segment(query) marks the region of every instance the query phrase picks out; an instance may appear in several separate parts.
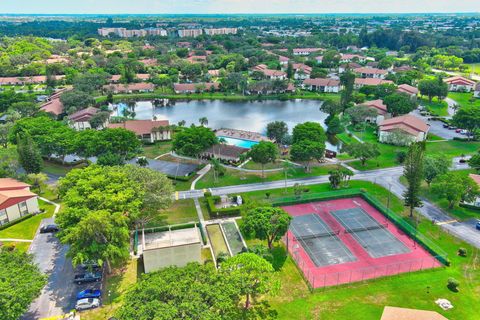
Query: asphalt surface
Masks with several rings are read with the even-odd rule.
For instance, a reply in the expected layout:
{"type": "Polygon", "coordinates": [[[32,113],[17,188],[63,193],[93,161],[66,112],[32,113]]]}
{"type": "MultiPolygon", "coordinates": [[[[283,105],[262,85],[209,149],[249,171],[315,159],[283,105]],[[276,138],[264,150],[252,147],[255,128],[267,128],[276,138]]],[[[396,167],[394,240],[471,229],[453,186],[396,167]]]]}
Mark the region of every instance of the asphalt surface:
{"type": "MultiPolygon", "coordinates": [[[[80,291],[92,286],[90,285],[78,285],[73,282],[75,272],[70,259],[66,257],[68,247],[61,244],[54,234],[40,234],[38,231],[30,247],[29,252],[34,255],[34,259],[42,272],[48,275],[48,280],[47,284],[43,289],[40,296],[31,304],[28,312],[24,315],[22,319],[27,320],[33,320],[61,315],[69,312],[75,307],[76,299],[76,294],[80,291]]],[[[41,225],[53,223],[53,218],[43,219],[41,225]]]]}
{"type": "Polygon", "coordinates": [[[432,121],[427,119],[431,117],[429,117],[421,116],[418,110],[413,110],[412,114],[422,119],[430,125],[430,128],[429,133],[433,134],[447,140],[451,140],[456,137],[459,138],[465,138],[466,136],[459,134],[461,133],[456,133],[455,130],[451,130],[443,127],[444,122],[438,121],[432,121]]]}

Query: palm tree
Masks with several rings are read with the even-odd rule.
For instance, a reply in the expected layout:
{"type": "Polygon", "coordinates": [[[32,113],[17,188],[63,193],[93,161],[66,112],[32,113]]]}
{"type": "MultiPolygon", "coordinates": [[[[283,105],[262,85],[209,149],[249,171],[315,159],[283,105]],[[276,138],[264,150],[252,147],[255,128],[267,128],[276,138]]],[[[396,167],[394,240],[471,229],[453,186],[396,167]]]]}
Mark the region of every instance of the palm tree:
{"type": "Polygon", "coordinates": [[[214,180],[215,183],[218,182],[218,175],[221,169],[221,164],[219,160],[215,158],[212,158],[210,161],[211,166],[213,170],[214,180]]]}
{"type": "Polygon", "coordinates": [[[205,117],[201,117],[200,119],[199,117],[199,122],[201,126],[207,126],[208,124],[208,119],[205,117]]]}
{"type": "Polygon", "coordinates": [[[181,127],[185,126],[186,122],[185,120],[182,120],[178,122],[178,126],[181,127]]]}

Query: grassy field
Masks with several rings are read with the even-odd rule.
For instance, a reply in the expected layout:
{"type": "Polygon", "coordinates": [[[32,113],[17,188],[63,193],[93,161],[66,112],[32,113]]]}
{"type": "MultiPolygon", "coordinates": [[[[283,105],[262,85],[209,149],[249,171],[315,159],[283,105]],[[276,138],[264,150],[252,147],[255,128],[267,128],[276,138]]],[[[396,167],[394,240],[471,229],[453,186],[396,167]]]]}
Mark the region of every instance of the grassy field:
{"type": "Polygon", "coordinates": [[[438,100],[437,98],[433,98],[431,103],[428,99],[422,98],[418,100],[419,104],[426,107],[427,111],[429,111],[432,115],[439,116],[448,116],[448,103],[442,100],[438,100]]]}
{"type": "Polygon", "coordinates": [[[8,238],[19,239],[32,240],[34,237],[37,230],[40,225],[42,219],[48,218],[52,216],[54,212],[54,206],[45,202],[41,200],[38,200],[40,208],[45,210],[45,212],[34,216],[14,225],[10,227],[0,231],[0,238],[8,238]]]}
{"type": "MultiPolygon", "coordinates": [[[[278,294],[268,298],[272,307],[277,310],[279,319],[350,319],[353,314],[356,320],[379,319],[385,305],[430,310],[434,310],[444,315],[450,319],[477,319],[477,315],[470,311],[480,302],[480,266],[477,254],[477,250],[445,233],[437,225],[432,225],[430,221],[421,218],[419,226],[420,231],[431,238],[447,252],[452,263],[449,267],[406,274],[336,287],[319,290],[310,293],[296,265],[290,257],[285,258],[283,245],[278,243],[274,251],[276,269],[282,284],[282,288],[278,294]],[[445,298],[451,301],[455,307],[449,311],[443,311],[433,302],[439,298],[445,298]],[[448,277],[453,277],[460,281],[459,292],[452,292],[446,286],[448,277]],[[459,247],[467,247],[468,257],[459,257],[456,253],[459,247]]],[[[385,204],[389,196],[387,190],[371,183],[359,181],[351,181],[351,187],[364,188],[385,204]]],[[[403,215],[408,223],[413,223],[407,216],[407,211],[400,200],[394,196],[390,194],[390,207],[396,212],[403,215]]],[[[328,184],[309,186],[312,192],[330,191],[328,184]]],[[[249,193],[250,198],[261,193],[249,193]]],[[[272,190],[271,193],[278,193],[278,190],[272,190]]]]}
{"type": "MultiPolygon", "coordinates": [[[[251,160],[245,164],[242,168],[246,169],[255,170],[260,170],[262,169],[262,165],[251,160]]],[[[278,161],[270,163],[264,165],[264,170],[272,169],[283,168],[283,163],[284,162],[276,160],[278,161]]]]}
{"type": "Polygon", "coordinates": [[[153,159],[157,157],[166,153],[170,152],[172,148],[172,144],[171,141],[166,141],[164,142],[158,142],[154,144],[150,145],[147,145],[143,146],[143,151],[141,155],[147,157],[145,158],[153,159]]]}
{"type": "Polygon", "coordinates": [[[226,243],[221,230],[219,224],[213,224],[211,225],[207,225],[206,228],[215,257],[218,257],[221,253],[228,254],[229,252],[226,243]]]}
{"type": "MultiPolygon", "coordinates": [[[[265,178],[262,179],[261,172],[245,172],[233,169],[227,169],[225,175],[221,177],[218,177],[217,181],[214,181],[213,170],[210,170],[196,185],[197,190],[212,187],[217,187],[235,185],[254,183],[258,183],[270,181],[276,181],[285,179],[285,174],[283,171],[273,172],[265,172],[265,178]]],[[[304,168],[293,168],[289,171],[288,176],[289,179],[294,178],[299,178],[311,176],[327,175],[329,171],[336,169],[339,166],[333,165],[323,165],[325,166],[312,167],[310,173],[305,172],[304,168]]]]}
{"type": "Polygon", "coordinates": [[[470,70],[470,72],[476,73],[476,74],[480,75],[480,63],[474,63],[472,64],[466,64],[469,66],[470,70]]]}
{"type": "Polygon", "coordinates": [[[6,246],[14,246],[18,251],[23,252],[27,252],[31,243],[29,242],[19,242],[5,241],[1,243],[6,246]]]}
{"type": "Polygon", "coordinates": [[[480,99],[475,99],[475,97],[471,103],[470,99],[473,98],[473,93],[467,93],[453,92],[449,92],[448,97],[454,100],[458,103],[460,107],[470,106],[474,106],[480,108],[480,99]]]}
{"type": "Polygon", "coordinates": [[[158,214],[156,218],[148,224],[148,227],[164,226],[165,225],[179,224],[198,221],[198,217],[193,199],[181,199],[173,202],[172,206],[168,209],[158,214]]]}

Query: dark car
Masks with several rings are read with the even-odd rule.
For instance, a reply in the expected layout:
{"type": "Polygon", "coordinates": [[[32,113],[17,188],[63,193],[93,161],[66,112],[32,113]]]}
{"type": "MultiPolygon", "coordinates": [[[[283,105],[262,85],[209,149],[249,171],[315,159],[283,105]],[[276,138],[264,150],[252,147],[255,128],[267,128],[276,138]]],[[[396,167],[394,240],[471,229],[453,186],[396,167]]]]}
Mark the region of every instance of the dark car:
{"type": "Polygon", "coordinates": [[[97,282],[101,280],[102,278],[102,273],[100,272],[86,272],[88,273],[84,273],[75,275],[74,282],[78,284],[93,282],[97,282]]]}
{"type": "Polygon", "coordinates": [[[48,224],[50,225],[45,225],[40,228],[40,233],[54,233],[59,231],[59,229],[57,225],[53,224],[48,224]]]}
{"type": "Polygon", "coordinates": [[[444,123],[443,126],[443,128],[449,128],[449,125],[444,123]]]}
{"type": "Polygon", "coordinates": [[[480,230],[480,221],[479,219],[476,223],[476,229],[479,230],[480,230]]]}
{"type": "Polygon", "coordinates": [[[102,267],[97,263],[93,262],[85,262],[87,263],[80,264],[77,266],[77,270],[87,272],[97,271],[101,270],[102,267]]]}
{"type": "Polygon", "coordinates": [[[82,291],[77,294],[77,300],[92,298],[97,298],[98,300],[101,296],[101,290],[95,289],[97,290],[91,289],[87,289],[82,291]]]}

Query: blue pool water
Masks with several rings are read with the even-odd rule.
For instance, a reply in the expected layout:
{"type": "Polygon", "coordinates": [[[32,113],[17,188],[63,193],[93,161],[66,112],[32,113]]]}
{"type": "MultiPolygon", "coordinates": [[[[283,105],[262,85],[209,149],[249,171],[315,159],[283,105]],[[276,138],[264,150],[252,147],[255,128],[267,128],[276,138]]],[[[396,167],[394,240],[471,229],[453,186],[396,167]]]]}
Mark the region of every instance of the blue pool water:
{"type": "Polygon", "coordinates": [[[259,143],[255,141],[241,139],[226,137],[222,136],[218,136],[219,139],[224,139],[228,145],[234,145],[239,147],[251,149],[250,148],[253,146],[259,143]]]}

